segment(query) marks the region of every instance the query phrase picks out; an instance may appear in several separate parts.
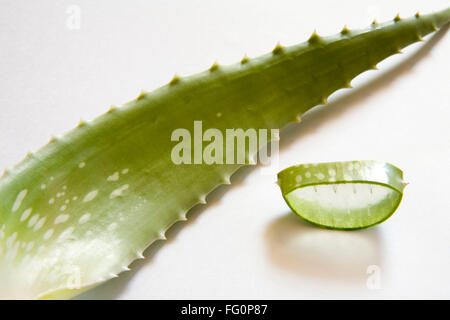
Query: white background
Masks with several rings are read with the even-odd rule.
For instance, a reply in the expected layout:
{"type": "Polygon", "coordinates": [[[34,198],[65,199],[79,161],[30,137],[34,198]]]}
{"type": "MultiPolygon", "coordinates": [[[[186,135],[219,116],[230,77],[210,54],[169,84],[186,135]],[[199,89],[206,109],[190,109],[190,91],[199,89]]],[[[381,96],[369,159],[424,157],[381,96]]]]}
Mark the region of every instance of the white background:
{"type": "MultiPolygon", "coordinates": [[[[222,187],[208,197],[208,205],[192,209],[187,223],[179,223],[168,232],[168,242],[156,244],[146,251],[146,259],[134,263],[131,271],[81,296],[85,298],[127,299],[192,298],[287,298],[450,298],[450,195],[449,190],[450,120],[449,80],[450,34],[440,36],[422,49],[423,44],[410,46],[404,53],[379,64],[380,71],[369,71],[353,82],[355,89],[341,91],[334,95],[329,106],[309,114],[302,124],[289,126],[281,135],[280,168],[304,162],[370,159],[388,161],[403,169],[409,183],[401,206],[390,220],[366,231],[346,232],[322,230],[302,222],[289,211],[272,176],[262,175],[258,168],[240,170],[232,179],[232,186],[222,187]],[[377,265],[380,289],[367,285],[367,267],[377,265]]],[[[305,41],[314,28],[323,35],[337,33],[345,23],[350,28],[367,26],[375,17],[380,21],[391,19],[399,12],[402,16],[442,9],[449,5],[448,0],[409,1],[323,1],[260,1],[227,0],[223,1],[155,1],[36,1],[0,0],[0,166],[10,167],[23,158],[27,150],[34,151],[46,143],[52,134],[59,135],[74,127],[81,118],[89,120],[105,112],[111,104],[118,105],[136,97],[141,89],[150,90],[168,82],[175,72],[182,76],[204,70],[215,61],[226,64],[238,61],[246,53],[250,58],[267,52],[279,41],[283,46],[305,41]],[[80,30],[71,30],[67,10],[72,4],[81,8],[80,30]]]]}

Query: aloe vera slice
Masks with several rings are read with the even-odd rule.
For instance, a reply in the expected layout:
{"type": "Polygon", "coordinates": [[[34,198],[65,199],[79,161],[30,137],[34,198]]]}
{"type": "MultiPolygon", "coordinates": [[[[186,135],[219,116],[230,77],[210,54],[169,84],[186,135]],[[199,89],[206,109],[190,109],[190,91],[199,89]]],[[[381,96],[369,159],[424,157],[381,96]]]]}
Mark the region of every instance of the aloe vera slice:
{"type": "Polygon", "coordinates": [[[278,182],[285,200],[291,209],[302,218],[316,225],[334,229],[356,229],[367,228],[385,221],[395,212],[401,201],[405,184],[403,180],[403,172],[392,164],[376,161],[350,161],[346,162],[336,162],[312,164],[303,164],[287,168],[278,174],[278,182]]]}

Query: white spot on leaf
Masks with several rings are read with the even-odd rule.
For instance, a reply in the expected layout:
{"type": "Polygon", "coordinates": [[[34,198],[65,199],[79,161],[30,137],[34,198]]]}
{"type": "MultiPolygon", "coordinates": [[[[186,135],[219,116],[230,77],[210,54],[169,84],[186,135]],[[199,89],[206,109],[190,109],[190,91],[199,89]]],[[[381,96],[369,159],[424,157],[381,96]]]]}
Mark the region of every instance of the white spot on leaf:
{"type": "Polygon", "coordinates": [[[22,222],[26,220],[30,215],[32,211],[32,208],[29,208],[25,210],[22,215],[20,219],[20,222],[22,222]]]}
{"type": "Polygon", "coordinates": [[[83,215],[79,220],[79,224],[81,224],[85,223],[90,220],[91,214],[89,213],[87,213],[83,215]]]}
{"type": "Polygon", "coordinates": [[[111,199],[122,196],[122,193],[129,188],[129,185],[127,184],[125,185],[124,185],[119,188],[114,190],[110,195],[110,199],[111,199]]]}
{"type": "Polygon", "coordinates": [[[317,173],[316,176],[319,180],[323,180],[325,178],[324,174],[320,173],[317,173]]]}
{"type": "Polygon", "coordinates": [[[37,215],[32,216],[28,222],[27,226],[30,227],[34,226],[38,220],[39,218],[39,214],[35,214],[37,215]]]}
{"type": "Polygon", "coordinates": [[[46,217],[44,217],[40,219],[36,224],[33,229],[33,231],[36,231],[41,228],[44,224],[46,220],[46,217]]]}
{"type": "Polygon", "coordinates": [[[16,199],[12,207],[12,211],[14,212],[18,210],[22,203],[22,202],[26,196],[29,190],[25,189],[21,191],[20,191],[16,198],[16,199]]]}
{"type": "Polygon", "coordinates": [[[65,240],[70,237],[74,230],[74,228],[75,227],[71,226],[61,233],[57,240],[59,242],[61,242],[65,240]]]}
{"type": "Polygon", "coordinates": [[[29,243],[28,244],[26,248],[26,251],[30,251],[34,246],[34,242],[33,241],[29,243]]]}
{"type": "Polygon", "coordinates": [[[328,172],[331,177],[337,176],[336,175],[336,171],[332,168],[330,168],[328,172]]]}
{"type": "Polygon", "coordinates": [[[4,223],[0,229],[0,239],[3,239],[5,234],[4,233],[5,227],[4,223]]]}
{"type": "Polygon", "coordinates": [[[119,180],[119,172],[115,172],[115,173],[108,177],[107,180],[108,181],[115,181],[119,180]]]}
{"type": "Polygon", "coordinates": [[[58,224],[66,222],[69,218],[69,215],[67,214],[63,214],[58,216],[57,216],[54,221],[54,224],[58,224]]]}
{"type": "Polygon", "coordinates": [[[15,240],[16,240],[18,234],[19,233],[15,232],[8,238],[7,238],[6,242],[6,246],[7,248],[11,248],[13,245],[15,240]]]}
{"type": "Polygon", "coordinates": [[[117,223],[113,223],[108,226],[108,231],[114,231],[117,227],[117,223]]]}
{"type": "Polygon", "coordinates": [[[54,231],[53,229],[50,229],[46,231],[44,235],[44,240],[47,240],[53,235],[54,231]]]}
{"type": "Polygon", "coordinates": [[[87,202],[91,201],[97,196],[98,192],[98,190],[95,190],[90,192],[84,197],[83,202],[87,202]]]}

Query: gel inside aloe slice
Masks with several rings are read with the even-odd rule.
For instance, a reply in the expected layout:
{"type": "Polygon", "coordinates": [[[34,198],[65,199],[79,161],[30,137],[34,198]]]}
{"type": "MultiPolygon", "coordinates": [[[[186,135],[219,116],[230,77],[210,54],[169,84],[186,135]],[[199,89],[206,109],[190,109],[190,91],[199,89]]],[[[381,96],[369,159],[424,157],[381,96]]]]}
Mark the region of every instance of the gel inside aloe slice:
{"type": "Polygon", "coordinates": [[[333,229],[356,229],[367,228],[385,221],[395,212],[401,201],[405,184],[403,180],[403,172],[392,164],[376,161],[350,161],[346,162],[337,162],[310,164],[303,164],[290,167],[278,173],[278,182],[285,200],[291,209],[302,218],[314,224],[333,229]]]}

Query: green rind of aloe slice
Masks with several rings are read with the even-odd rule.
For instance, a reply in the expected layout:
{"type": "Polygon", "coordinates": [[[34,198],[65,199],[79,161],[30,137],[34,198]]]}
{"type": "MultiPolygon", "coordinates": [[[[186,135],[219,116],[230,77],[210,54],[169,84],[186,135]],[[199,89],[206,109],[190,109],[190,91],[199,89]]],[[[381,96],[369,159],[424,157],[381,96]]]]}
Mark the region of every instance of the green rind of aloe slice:
{"type": "Polygon", "coordinates": [[[356,161],[303,164],[290,167],[278,173],[278,182],[285,200],[290,208],[300,217],[316,225],[333,229],[350,230],[367,228],[387,220],[397,209],[401,201],[405,184],[403,180],[403,171],[389,163],[369,160],[370,161],[356,161]]]}

